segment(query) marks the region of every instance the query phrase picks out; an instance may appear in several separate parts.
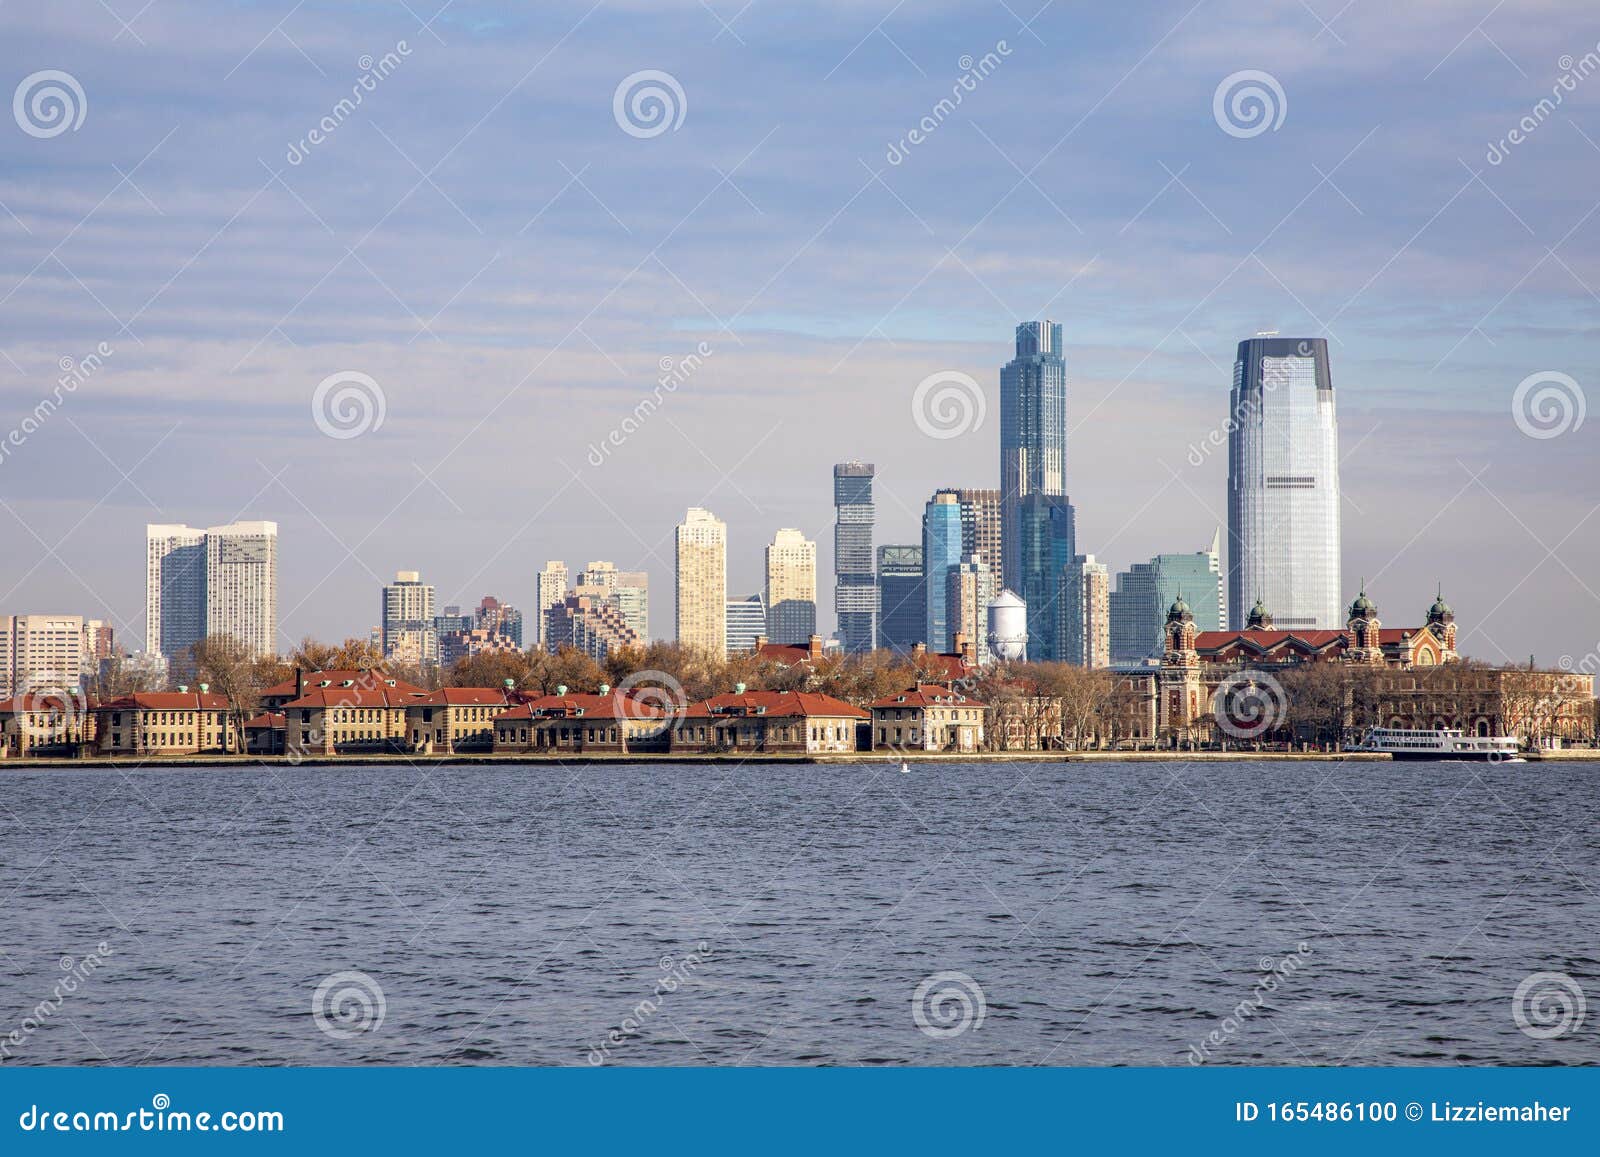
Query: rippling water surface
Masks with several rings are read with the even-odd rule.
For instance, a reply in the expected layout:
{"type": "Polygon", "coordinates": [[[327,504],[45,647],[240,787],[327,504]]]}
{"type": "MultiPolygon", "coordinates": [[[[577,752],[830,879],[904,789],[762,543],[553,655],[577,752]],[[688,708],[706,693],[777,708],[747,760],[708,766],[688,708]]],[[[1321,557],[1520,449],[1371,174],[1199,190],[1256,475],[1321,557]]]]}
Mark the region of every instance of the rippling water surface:
{"type": "MultiPolygon", "coordinates": [[[[1592,816],[1599,765],[991,763],[894,768],[887,765],[330,768],[0,771],[0,1034],[23,1031],[5,1063],[74,1064],[1186,1064],[1198,1045],[1212,1063],[1594,1063],[1600,1060],[1600,843],[1592,816]],[[1534,972],[1564,973],[1589,990],[1588,1022],[1553,1041],[1527,1036],[1513,1019],[1512,993],[1534,972]],[[911,998],[925,977],[963,972],[982,990],[983,1020],[947,1037],[919,1030],[911,998]],[[362,1032],[312,1014],[319,983],[346,971],[370,977],[383,1002],[334,1001],[362,1032]],[[42,1020],[36,1010],[105,943],[108,953],[42,1020]]],[[[926,1022],[962,1013],[960,1001],[929,999],[926,1022]]]]}

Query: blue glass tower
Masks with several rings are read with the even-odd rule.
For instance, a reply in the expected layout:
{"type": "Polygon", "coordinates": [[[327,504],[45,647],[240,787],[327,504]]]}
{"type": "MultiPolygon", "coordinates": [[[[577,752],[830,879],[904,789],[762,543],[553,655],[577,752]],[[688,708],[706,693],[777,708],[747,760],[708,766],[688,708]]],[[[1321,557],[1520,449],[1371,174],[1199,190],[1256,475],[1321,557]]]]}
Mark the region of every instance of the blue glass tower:
{"type": "Polygon", "coordinates": [[[939,490],[926,505],[923,520],[924,588],[926,592],[926,632],[924,640],[930,651],[946,652],[950,651],[952,632],[948,604],[947,583],[949,571],[960,565],[963,545],[962,515],[958,492],[954,490],[939,490]]]}
{"type": "Polygon", "coordinates": [[[1061,574],[1076,554],[1075,511],[1066,496],[1033,493],[1024,497],[1019,505],[1017,544],[1022,587],[1020,594],[1028,608],[1029,658],[1036,661],[1059,661],[1057,622],[1061,611],[1059,600],[1061,574]]]}
{"type": "MultiPolygon", "coordinates": [[[[1023,323],[1015,330],[1015,357],[1001,369],[1000,468],[1004,583],[1020,591],[1030,583],[1020,567],[1020,509],[1022,499],[1029,495],[1066,496],[1067,382],[1060,324],[1049,320],[1023,323]]],[[[1030,621],[1035,607],[1029,600],[1030,621]]]]}

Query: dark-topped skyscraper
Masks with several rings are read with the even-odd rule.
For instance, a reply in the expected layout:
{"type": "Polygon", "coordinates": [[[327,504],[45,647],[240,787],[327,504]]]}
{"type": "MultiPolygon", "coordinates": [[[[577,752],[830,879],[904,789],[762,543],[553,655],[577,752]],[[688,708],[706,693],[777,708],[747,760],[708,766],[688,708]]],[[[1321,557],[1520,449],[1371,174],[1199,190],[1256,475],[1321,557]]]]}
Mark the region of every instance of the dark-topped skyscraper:
{"type": "Polygon", "coordinates": [[[1003,552],[1002,575],[1007,586],[1019,590],[1028,582],[1019,565],[1021,543],[1018,520],[1021,500],[1028,495],[1066,496],[1067,387],[1061,325],[1050,320],[1022,323],[1015,330],[1015,357],[1001,369],[1000,471],[1003,552]]]}
{"type": "Polygon", "coordinates": [[[834,546],[835,604],[840,642],[845,652],[869,652],[876,646],[878,595],[874,570],[873,537],[875,512],[872,490],[875,468],[872,464],[849,462],[835,465],[833,470],[836,517],[834,546]]]}
{"type": "Polygon", "coordinates": [[[1344,626],[1340,594],[1341,558],[1339,466],[1336,412],[1326,341],[1260,335],[1239,344],[1231,394],[1228,493],[1229,546],[1228,603],[1230,629],[1242,629],[1245,615],[1258,599],[1271,609],[1278,629],[1337,629],[1344,626]]]}
{"type": "Polygon", "coordinates": [[[922,544],[886,545],[877,547],[877,577],[879,593],[878,647],[909,652],[915,644],[925,640],[926,601],[922,544]]]}

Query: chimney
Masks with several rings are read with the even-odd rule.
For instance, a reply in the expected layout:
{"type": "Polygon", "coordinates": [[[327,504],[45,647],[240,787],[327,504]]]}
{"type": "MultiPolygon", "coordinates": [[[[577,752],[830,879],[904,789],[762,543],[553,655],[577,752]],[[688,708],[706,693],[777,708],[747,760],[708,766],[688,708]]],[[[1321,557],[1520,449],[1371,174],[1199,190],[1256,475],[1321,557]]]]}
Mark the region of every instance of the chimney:
{"type": "Polygon", "coordinates": [[[823,641],[821,636],[817,634],[811,634],[808,640],[808,658],[814,661],[821,658],[823,651],[823,641]]]}
{"type": "Polygon", "coordinates": [[[769,644],[769,637],[763,634],[758,634],[755,639],[755,648],[758,652],[763,648],[769,644]]]}
{"type": "Polygon", "coordinates": [[[963,634],[957,636],[958,649],[964,659],[969,663],[975,663],[977,658],[976,651],[976,643],[963,634]]]}
{"type": "Polygon", "coordinates": [[[203,694],[209,694],[209,684],[203,682],[199,684],[200,692],[203,694]]]}
{"type": "Polygon", "coordinates": [[[911,649],[911,654],[915,657],[920,657],[926,655],[927,649],[925,642],[916,642],[911,649]]]}
{"type": "Polygon", "coordinates": [[[955,654],[965,654],[967,645],[967,635],[963,632],[957,631],[953,637],[953,649],[955,654]]]}
{"type": "Polygon", "coordinates": [[[556,696],[566,696],[568,689],[567,685],[561,684],[556,687],[556,696]]]}
{"type": "Polygon", "coordinates": [[[298,665],[295,669],[295,699],[303,698],[304,692],[304,672],[298,665]]]}
{"type": "Polygon", "coordinates": [[[743,681],[735,684],[735,694],[743,696],[746,692],[747,686],[743,681]]]}
{"type": "Polygon", "coordinates": [[[598,694],[602,696],[610,694],[611,690],[611,686],[607,683],[600,683],[598,690],[598,694]]]}

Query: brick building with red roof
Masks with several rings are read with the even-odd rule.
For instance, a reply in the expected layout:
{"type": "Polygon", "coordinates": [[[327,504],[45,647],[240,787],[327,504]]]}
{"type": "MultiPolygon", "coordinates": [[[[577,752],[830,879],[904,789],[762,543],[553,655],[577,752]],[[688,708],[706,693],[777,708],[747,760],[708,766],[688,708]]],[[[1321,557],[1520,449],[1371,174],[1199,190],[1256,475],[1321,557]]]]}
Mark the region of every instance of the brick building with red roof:
{"type": "Polygon", "coordinates": [[[749,691],[741,683],[733,693],[715,696],[689,706],[671,730],[673,751],[815,754],[844,754],[858,751],[858,728],[871,720],[868,713],[830,695],[793,691],[749,691]]]}

